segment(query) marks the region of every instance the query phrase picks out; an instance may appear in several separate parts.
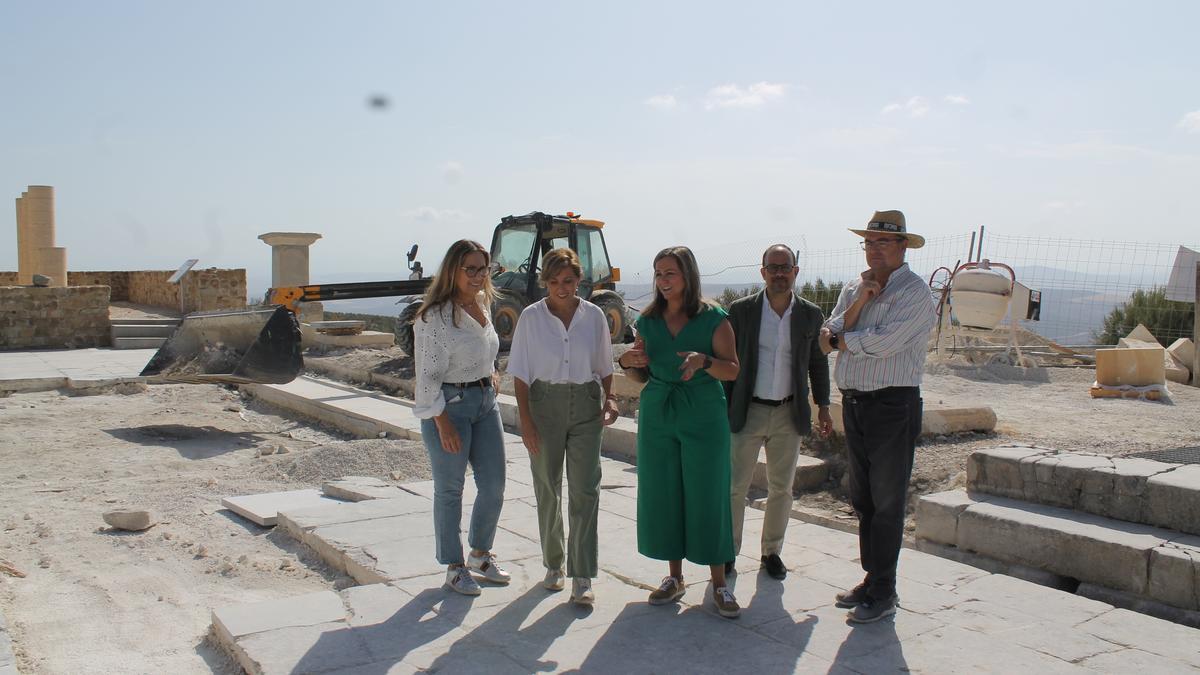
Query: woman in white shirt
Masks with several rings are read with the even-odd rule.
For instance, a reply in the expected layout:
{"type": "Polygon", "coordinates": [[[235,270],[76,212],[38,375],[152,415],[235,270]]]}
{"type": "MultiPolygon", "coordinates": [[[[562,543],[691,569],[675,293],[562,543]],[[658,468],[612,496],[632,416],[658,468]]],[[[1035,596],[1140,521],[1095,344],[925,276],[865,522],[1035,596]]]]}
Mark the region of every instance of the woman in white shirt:
{"type": "Polygon", "coordinates": [[[491,322],[489,308],[494,297],[487,250],[475,241],[459,240],[449,248],[414,321],[416,384],[414,413],[422,420],[422,437],[430,458],[434,483],[434,519],[437,561],[448,566],[446,587],[467,595],[478,595],[481,589],[471,573],[495,583],[508,584],[511,576],[497,565],[491,550],[503,502],[505,475],[503,432],[493,381],[494,365],[499,346],[498,337],[491,322]],[[465,563],[461,538],[462,493],[468,462],[473,469],[478,494],[472,510],[468,541],[472,549],[465,563]]]}
{"type": "Polygon", "coordinates": [[[601,308],[576,296],[583,272],[577,253],[568,249],[553,249],[543,257],[540,281],[549,291],[546,298],[527,307],[521,314],[512,343],[507,370],[513,376],[524,444],[529,451],[546,575],[543,584],[548,590],[562,590],[566,574],[573,578],[571,600],[580,604],[593,604],[591,580],[597,576],[597,521],[601,472],[599,464],[602,428],[616,420],[618,413],[611,391],[613,365],[609,326],[601,308]],[[565,552],[561,498],[564,458],[567,472],[569,536],[565,552]]]}

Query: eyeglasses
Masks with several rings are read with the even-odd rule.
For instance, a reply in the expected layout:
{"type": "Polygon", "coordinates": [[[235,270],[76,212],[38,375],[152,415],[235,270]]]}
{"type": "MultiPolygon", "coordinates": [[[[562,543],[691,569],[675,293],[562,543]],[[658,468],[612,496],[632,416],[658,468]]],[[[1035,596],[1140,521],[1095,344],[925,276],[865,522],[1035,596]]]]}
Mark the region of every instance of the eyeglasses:
{"type": "Polygon", "coordinates": [[[890,238],[874,240],[865,240],[860,242],[860,246],[864,251],[874,248],[881,248],[897,244],[900,242],[905,241],[905,238],[899,237],[897,238],[890,238]]]}
{"type": "Polygon", "coordinates": [[[797,267],[793,265],[773,264],[763,265],[763,269],[767,271],[770,274],[777,274],[790,272],[797,267]]]}
{"type": "Polygon", "coordinates": [[[482,266],[478,267],[472,266],[461,266],[461,268],[467,276],[472,278],[484,275],[489,270],[489,266],[482,266]]]}

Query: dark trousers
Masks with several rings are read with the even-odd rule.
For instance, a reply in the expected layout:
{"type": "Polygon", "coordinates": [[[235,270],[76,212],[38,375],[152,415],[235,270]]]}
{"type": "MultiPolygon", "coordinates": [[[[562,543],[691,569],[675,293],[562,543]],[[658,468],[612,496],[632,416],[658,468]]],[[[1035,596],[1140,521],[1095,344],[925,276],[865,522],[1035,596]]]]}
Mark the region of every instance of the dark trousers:
{"type": "Polygon", "coordinates": [[[869,596],[878,599],[890,598],[895,592],[897,562],[902,542],[906,503],[906,492],[912,469],[916,441],[921,431],[922,403],[919,387],[892,387],[870,392],[843,391],[843,420],[848,450],[848,472],[851,504],[858,516],[861,564],[865,572],[869,596]]]}

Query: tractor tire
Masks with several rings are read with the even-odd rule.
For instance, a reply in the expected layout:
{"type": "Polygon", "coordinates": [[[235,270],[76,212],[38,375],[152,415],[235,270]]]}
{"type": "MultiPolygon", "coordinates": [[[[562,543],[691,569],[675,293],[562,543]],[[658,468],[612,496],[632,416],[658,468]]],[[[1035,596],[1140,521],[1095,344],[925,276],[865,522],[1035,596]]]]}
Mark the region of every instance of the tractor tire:
{"type": "Polygon", "coordinates": [[[520,315],[524,308],[523,304],[517,298],[509,297],[498,297],[492,307],[492,321],[499,340],[500,350],[509,350],[520,315]]]}
{"type": "Polygon", "coordinates": [[[604,312],[609,327],[610,339],[613,344],[618,344],[625,341],[627,334],[632,334],[628,319],[627,308],[621,296],[607,294],[596,298],[592,301],[604,312]]]}
{"type": "Polygon", "coordinates": [[[396,320],[394,332],[397,345],[409,356],[415,358],[414,347],[414,322],[417,313],[423,304],[423,300],[415,300],[403,308],[396,320]]]}

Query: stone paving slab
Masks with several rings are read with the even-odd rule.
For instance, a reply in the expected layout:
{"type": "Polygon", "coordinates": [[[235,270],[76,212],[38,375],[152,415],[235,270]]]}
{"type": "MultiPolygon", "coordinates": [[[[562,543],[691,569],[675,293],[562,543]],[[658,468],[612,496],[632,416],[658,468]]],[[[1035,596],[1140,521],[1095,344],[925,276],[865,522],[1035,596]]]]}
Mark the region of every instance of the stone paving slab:
{"type": "Polygon", "coordinates": [[[11,391],[41,391],[64,387],[85,387],[117,380],[136,378],[157,350],[151,349],[114,350],[109,349],[90,348],[69,350],[26,350],[0,351],[0,390],[11,391]]]}
{"type": "Polygon", "coordinates": [[[345,506],[345,502],[326,497],[319,489],[304,489],[290,491],[226,497],[221,500],[222,506],[247,519],[261,526],[268,527],[276,525],[279,513],[283,511],[325,506],[338,507],[345,506]]]}
{"type": "Polygon", "coordinates": [[[0,675],[17,675],[15,661],[15,657],[12,648],[12,644],[5,619],[4,614],[0,611],[0,675]]]}
{"type": "MultiPolygon", "coordinates": [[[[590,610],[568,603],[568,591],[551,593],[540,586],[544,572],[526,455],[510,435],[506,495],[494,549],[513,577],[509,586],[485,584],[481,597],[469,598],[444,589],[445,569],[433,559],[432,482],[404,484],[402,496],[286,512],[279,517],[285,529],[364,584],[335,594],[344,606],[341,617],[327,593],[299,605],[316,609],[286,613],[268,603],[214,611],[214,621],[255,626],[253,632],[217,630],[218,638],[253,673],[328,672],[368,673],[455,672],[519,673],[538,672],[815,672],[830,673],[925,672],[1127,672],[1140,667],[1164,673],[1200,669],[1200,631],[913,550],[902,550],[898,583],[901,604],[896,616],[868,626],[853,626],[832,603],[833,594],[862,580],[856,535],[793,520],[781,554],[791,571],[783,582],[769,578],[759,567],[762,512],[748,509],[743,544],[730,584],[745,610],[738,620],[721,619],[712,605],[707,567],[684,562],[687,591],[678,604],[655,608],[644,600],[666,572],[666,563],[636,553],[636,469],[606,458],[600,506],[600,574],[594,585],[598,604],[590,610]]],[[[463,526],[469,522],[471,494],[467,495],[463,526]]]]}

